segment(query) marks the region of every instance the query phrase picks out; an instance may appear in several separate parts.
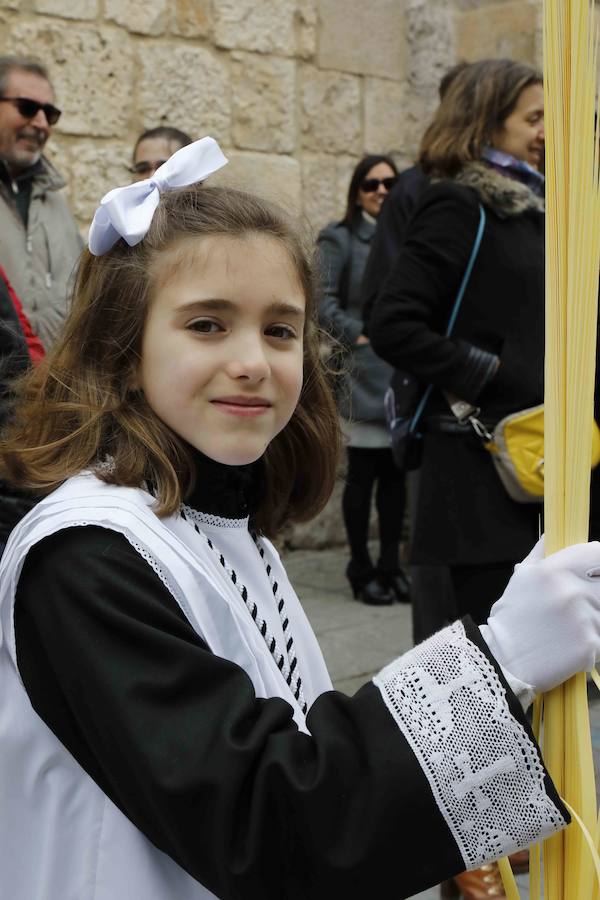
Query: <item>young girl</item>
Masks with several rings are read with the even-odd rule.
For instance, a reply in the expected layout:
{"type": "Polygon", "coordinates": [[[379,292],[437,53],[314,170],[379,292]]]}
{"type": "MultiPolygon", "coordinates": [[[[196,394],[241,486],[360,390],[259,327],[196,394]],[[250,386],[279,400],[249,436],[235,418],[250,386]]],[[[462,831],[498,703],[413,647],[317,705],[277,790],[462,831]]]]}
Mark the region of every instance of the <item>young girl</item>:
{"type": "Polygon", "coordinates": [[[95,220],[78,272],[70,317],[57,350],[21,387],[16,421],[3,446],[3,472],[45,496],[12,533],[0,569],[0,740],[2,745],[0,847],[3,896],[33,900],[162,900],[366,897],[407,896],[460,870],[509,853],[564,826],[568,818],[541,761],[518,700],[593,664],[598,648],[600,590],[592,576],[600,567],[599,545],[578,546],[541,561],[539,549],[521,566],[482,632],[469,621],[456,623],[395,661],[351,698],[334,692],[313,634],[269,539],[285,521],[308,518],[323,505],[334,481],[338,446],[335,409],[320,368],[311,270],[299,240],[283,215],[252,195],[198,185],[215,166],[215,145],[207,139],[178,151],[154,178],[108,194],[95,220]]]}

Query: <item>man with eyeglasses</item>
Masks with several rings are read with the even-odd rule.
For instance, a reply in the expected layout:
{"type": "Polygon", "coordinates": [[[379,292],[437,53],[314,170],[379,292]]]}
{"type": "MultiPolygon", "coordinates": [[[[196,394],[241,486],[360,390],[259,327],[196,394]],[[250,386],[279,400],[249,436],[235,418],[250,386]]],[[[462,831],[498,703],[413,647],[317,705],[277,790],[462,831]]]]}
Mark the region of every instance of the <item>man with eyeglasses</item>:
{"type": "Polygon", "coordinates": [[[55,105],[54,92],[46,70],[37,60],[8,56],[0,58],[0,259],[34,329],[47,349],[55,340],[64,318],[69,277],[83,245],[76,225],[61,190],[65,185],[65,181],[43,155],[43,150],[61,113],[55,105]]]}
{"type": "Polygon", "coordinates": [[[135,182],[150,178],[159,167],[165,162],[179,149],[192,143],[192,138],[186,133],[176,128],[168,126],[159,126],[144,132],[138,137],[133,150],[133,161],[129,169],[135,182]]]}

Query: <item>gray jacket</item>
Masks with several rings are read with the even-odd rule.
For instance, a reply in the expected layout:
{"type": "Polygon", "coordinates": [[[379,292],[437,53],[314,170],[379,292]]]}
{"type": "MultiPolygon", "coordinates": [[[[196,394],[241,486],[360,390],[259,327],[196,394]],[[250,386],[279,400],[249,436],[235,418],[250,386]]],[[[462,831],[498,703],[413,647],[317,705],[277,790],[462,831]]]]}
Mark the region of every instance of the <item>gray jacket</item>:
{"type": "Polygon", "coordinates": [[[64,180],[46,159],[42,157],[42,165],[39,173],[34,176],[29,209],[27,230],[19,214],[9,186],[0,180],[0,260],[34,330],[47,349],[54,342],[65,316],[69,280],[84,243],[60,189],[65,186],[64,180]]]}
{"type": "Polygon", "coordinates": [[[348,420],[383,424],[385,420],[383,398],[391,378],[392,368],[376,355],[369,344],[356,345],[356,340],[363,331],[363,324],[361,302],[361,285],[372,238],[375,232],[375,225],[361,215],[353,232],[340,223],[331,223],[322,230],[318,237],[323,294],[319,314],[321,325],[347,348],[349,354],[343,365],[348,369],[349,383],[340,393],[340,413],[348,420]]]}

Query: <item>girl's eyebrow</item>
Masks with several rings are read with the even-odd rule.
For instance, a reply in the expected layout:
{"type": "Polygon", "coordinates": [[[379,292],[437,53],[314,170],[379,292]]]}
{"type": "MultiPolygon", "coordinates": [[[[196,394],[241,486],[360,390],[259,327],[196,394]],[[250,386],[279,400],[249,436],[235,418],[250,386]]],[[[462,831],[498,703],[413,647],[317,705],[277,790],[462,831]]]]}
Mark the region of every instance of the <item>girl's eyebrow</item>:
{"type": "MultiPolygon", "coordinates": [[[[223,298],[208,298],[193,300],[182,304],[175,308],[175,312],[178,313],[184,312],[188,313],[195,310],[202,311],[212,311],[235,310],[240,305],[223,298]]],[[[305,310],[298,305],[287,302],[276,301],[268,306],[265,311],[268,314],[287,316],[291,316],[300,319],[304,318],[305,314],[305,310]]]]}

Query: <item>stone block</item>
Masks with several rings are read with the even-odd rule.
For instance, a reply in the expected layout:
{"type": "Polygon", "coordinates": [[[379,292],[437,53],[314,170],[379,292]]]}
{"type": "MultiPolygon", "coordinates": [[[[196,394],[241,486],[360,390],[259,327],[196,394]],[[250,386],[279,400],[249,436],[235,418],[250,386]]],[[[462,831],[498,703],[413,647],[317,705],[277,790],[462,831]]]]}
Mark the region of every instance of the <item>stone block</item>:
{"type": "Polygon", "coordinates": [[[428,98],[437,94],[439,83],[445,72],[455,64],[457,60],[454,42],[454,10],[449,0],[437,0],[436,4],[428,0],[405,0],[408,45],[410,49],[408,79],[412,88],[428,98]]]}
{"type": "Polygon", "coordinates": [[[159,35],[164,32],[168,19],[168,12],[169,4],[168,0],[122,0],[105,0],[105,18],[122,26],[135,33],[151,35],[159,35]]]}
{"type": "Polygon", "coordinates": [[[318,26],[319,24],[317,6],[317,0],[298,0],[296,15],[296,22],[297,44],[296,52],[299,57],[303,59],[309,59],[315,56],[317,49],[318,26]]]}
{"type": "MultiPolygon", "coordinates": [[[[543,67],[543,7],[541,4],[536,10],[535,15],[534,48],[532,63],[536,68],[542,71],[543,67]]],[[[598,5],[596,8],[596,24],[600,26],[600,18],[598,5]]]]}
{"type": "Polygon", "coordinates": [[[209,135],[224,144],[229,143],[230,127],[230,83],[228,67],[223,56],[207,48],[172,42],[166,42],[159,44],[143,44],[139,51],[138,111],[141,118],[139,130],[165,124],[180,128],[197,138],[209,135]]]}
{"type": "Polygon", "coordinates": [[[239,52],[232,54],[233,140],[236,146],[240,148],[285,153],[295,150],[296,127],[295,104],[295,73],[296,65],[293,60],[239,52]]]}
{"type": "Polygon", "coordinates": [[[319,230],[329,223],[340,219],[344,213],[351,176],[358,159],[347,155],[337,156],[326,154],[304,154],[302,158],[302,196],[304,217],[311,226],[315,239],[319,230]]]}
{"type": "Polygon", "coordinates": [[[308,39],[306,32],[315,26],[310,24],[310,5],[303,0],[262,0],[258,3],[254,0],[216,0],[214,9],[215,40],[217,45],[229,49],[251,50],[287,56],[295,56],[299,44],[305,44],[308,39]]]}
{"type": "Polygon", "coordinates": [[[49,160],[66,182],[65,194],[70,200],[72,183],[71,170],[71,156],[70,145],[72,139],[64,135],[54,132],[44,149],[44,154],[49,160]]]}
{"type": "Polygon", "coordinates": [[[341,512],[341,501],[344,485],[340,478],[328,503],[321,513],[307,523],[299,523],[287,528],[283,536],[287,549],[322,549],[330,547],[344,545],[347,540],[341,512]]]}
{"type": "Polygon", "coordinates": [[[512,58],[533,64],[536,59],[536,8],[519,0],[516,2],[507,2],[480,9],[476,9],[456,14],[456,47],[458,57],[470,61],[490,57],[512,58]]]}
{"type": "Polygon", "coordinates": [[[18,47],[20,52],[41,58],[47,65],[56,91],[57,103],[64,112],[57,129],[66,134],[106,137],[121,135],[126,128],[132,112],[132,92],[133,70],[131,45],[126,33],[108,28],[97,28],[89,26],[66,27],[56,20],[17,21],[8,31],[5,44],[10,48],[18,47]]]}
{"type": "Polygon", "coordinates": [[[131,183],[131,176],[126,167],[130,162],[131,145],[122,141],[98,142],[82,140],[72,143],[69,148],[70,158],[69,193],[72,212],[87,229],[102,197],[112,188],[131,183]]]}
{"type": "MultiPolygon", "coordinates": [[[[0,9],[17,10],[21,10],[25,4],[25,0],[0,0],[0,9]]],[[[0,20],[0,25],[4,26],[4,21],[0,20]]]]}
{"type": "Polygon", "coordinates": [[[406,84],[400,103],[396,109],[398,142],[389,149],[398,165],[408,162],[408,165],[412,165],[417,156],[422,137],[438,105],[438,94],[430,92],[426,94],[417,93],[410,85],[406,84]]]}
{"type": "Polygon", "coordinates": [[[223,184],[259,195],[282,206],[294,215],[300,213],[301,197],[301,175],[299,161],[289,156],[261,153],[244,152],[225,149],[224,151],[230,163],[209,179],[211,184],[223,184]]]}
{"type": "Polygon", "coordinates": [[[170,29],[173,34],[186,37],[206,37],[210,35],[212,30],[212,6],[210,0],[170,0],[171,20],[170,29]]]}
{"type": "Polygon", "coordinates": [[[405,34],[405,17],[403,5],[396,0],[371,0],[367,3],[362,0],[319,0],[319,17],[320,21],[319,46],[317,59],[319,67],[329,69],[400,79],[405,77],[407,48],[405,34]]]}
{"type": "Polygon", "coordinates": [[[98,0],[34,0],[33,9],[37,12],[69,19],[82,19],[86,20],[95,19],[98,14],[98,0]]]}
{"type": "Polygon", "coordinates": [[[365,112],[364,139],[365,153],[389,153],[398,151],[407,145],[403,125],[408,107],[407,96],[409,92],[407,84],[376,78],[365,78],[365,112]]]}
{"type": "Polygon", "coordinates": [[[360,80],[357,76],[320,70],[304,64],[301,68],[300,103],[300,126],[302,146],[306,149],[331,153],[362,153],[362,137],[361,130],[362,110],[360,80]]]}
{"type": "MultiPolygon", "coordinates": [[[[496,6],[502,3],[512,2],[512,0],[454,0],[454,5],[457,10],[461,11],[484,8],[494,5],[496,6]]],[[[521,0],[525,4],[533,2],[538,3],[540,0],[521,0]]]]}

